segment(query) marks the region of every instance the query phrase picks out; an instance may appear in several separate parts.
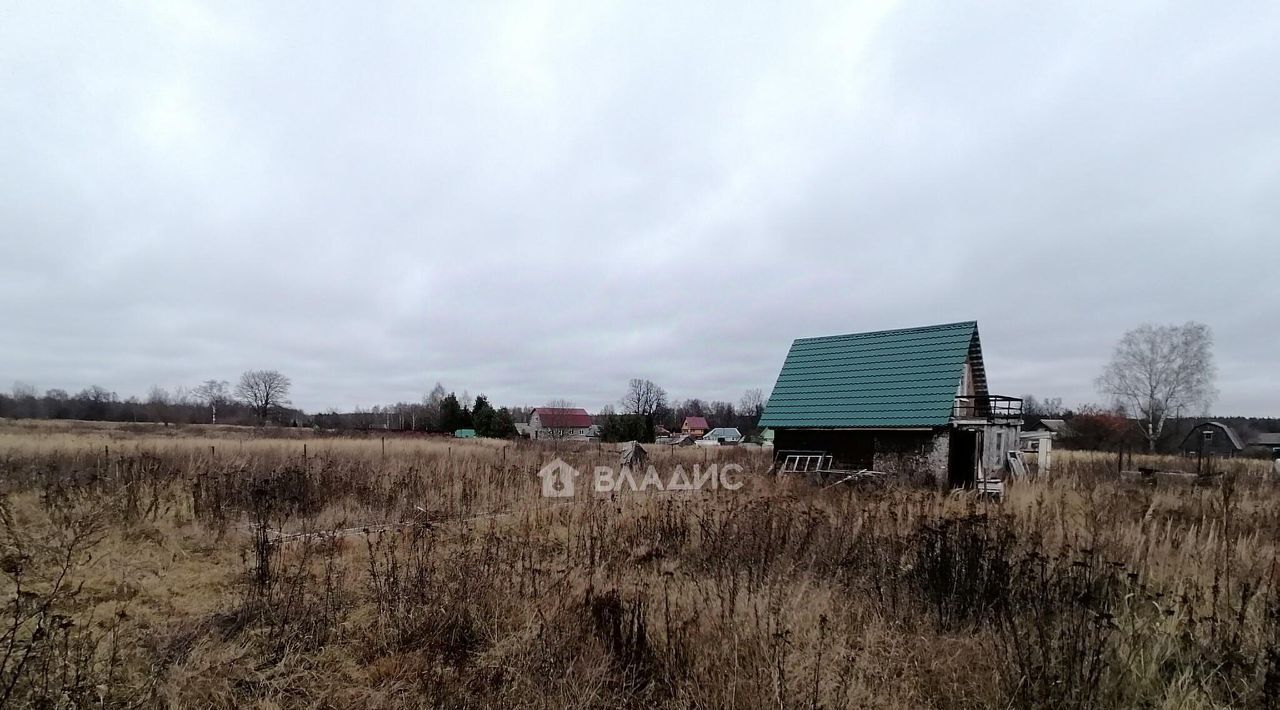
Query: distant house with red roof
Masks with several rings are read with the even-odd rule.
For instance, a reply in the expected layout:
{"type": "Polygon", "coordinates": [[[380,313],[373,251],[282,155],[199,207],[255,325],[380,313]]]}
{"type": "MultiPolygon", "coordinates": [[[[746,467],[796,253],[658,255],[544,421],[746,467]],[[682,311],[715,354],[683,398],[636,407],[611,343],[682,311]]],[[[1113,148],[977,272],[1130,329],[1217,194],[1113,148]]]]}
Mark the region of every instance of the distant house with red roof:
{"type": "Polygon", "coordinates": [[[711,428],[704,417],[696,416],[687,416],[684,420],[681,429],[681,433],[688,436],[701,437],[711,428]]]}
{"type": "Polygon", "coordinates": [[[549,407],[539,407],[531,411],[528,427],[530,437],[534,439],[562,440],[569,439],[585,440],[597,435],[592,417],[585,409],[579,408],[549,407]]]}

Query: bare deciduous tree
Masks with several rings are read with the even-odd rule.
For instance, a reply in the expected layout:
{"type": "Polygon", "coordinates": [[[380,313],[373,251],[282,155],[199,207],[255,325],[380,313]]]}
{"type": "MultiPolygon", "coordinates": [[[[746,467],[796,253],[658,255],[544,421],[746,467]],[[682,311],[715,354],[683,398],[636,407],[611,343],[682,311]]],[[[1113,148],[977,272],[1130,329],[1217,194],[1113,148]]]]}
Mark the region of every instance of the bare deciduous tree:
{"type": "Polygon", "coordinates": [[[217,424],[217,406],[224,404],[230,400],[228,381],[210,379],[205,381],[193,390],[194,397],[211,409],[211,424],[217,424]]]}
{"type": "Polygon", "coordinates": [[[235,389],[235,396],[254,412],[260,422],[264,422],[272,410],[289,404],[287,397],[291,382],[287,377],[275,370],[257,370],[243,373],[235,389]]]}
{"type": "Polygon", "coordinates": [[[739,429],[745,433],[757,429],[759,421],[765,410],[765,399],[763,391],[757,387],[745,391],[740,401],[735,422],[739,429]]]}
{"type": "Polygon", "coordinates": [[[1030,416],[1049,417],[1060,416],[1064,410],[1062,398],[1058,397],[1045,398],[1042,400],[1031,394],[1026,394],[1022,395],[1024,415],[1030,416]]]}
{"type": "Polygon", "coordinates": [[[437,382],[432,390],[423,398],[422,407],[423,427],[427,430],[438,430],[441,425],[441,411],[442,405],[447,393],[441,382],[437,382]]]}
{"type": "Polygon", "coordinates": [[[665,390],[648,379],[635,378],[630,380],[627,394],[621,399],[621,404],[625,412],[629,414],[645,416],[651,415],[661,407],[666,405],[667,397],[665,390]]]}
{"type": "Polygon", "coordinates": [[[153,421],[162,422],[167,425],[170,421],[172,412],[171,408],[172,398],[169,392],[161,386],[154,385],[149,389],[146,405],[148,413],[153,421]]]}
{"type": "Polygon", "coordinates": [[[1205,324],[1189,322],[1184,325],[1161,326],[1146,324],[1126,333],[1116,347],[1111,361],[1097,381],[1098,390],[1113,397],[1135,417],[1152,451],[1162,434],[1168,417],[1182,410],[1205,412],[1216,396],[1213,382],[1216,372],[1212,355],[1212,333],[1205,324]]]}

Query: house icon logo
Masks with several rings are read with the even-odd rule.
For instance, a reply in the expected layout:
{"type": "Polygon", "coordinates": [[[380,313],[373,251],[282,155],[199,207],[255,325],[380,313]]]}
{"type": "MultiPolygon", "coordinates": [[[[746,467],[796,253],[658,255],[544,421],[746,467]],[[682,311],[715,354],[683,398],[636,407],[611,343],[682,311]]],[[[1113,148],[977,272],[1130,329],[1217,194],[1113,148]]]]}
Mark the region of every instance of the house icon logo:
{"type": "Polygon", "coordinates": [[[556,458],[541,469],[538,474],[541,480],[542,496],[547,497],[573,497],[575,488],[575,478],[579,475],[579,471],[561,459],[556,458]]]}

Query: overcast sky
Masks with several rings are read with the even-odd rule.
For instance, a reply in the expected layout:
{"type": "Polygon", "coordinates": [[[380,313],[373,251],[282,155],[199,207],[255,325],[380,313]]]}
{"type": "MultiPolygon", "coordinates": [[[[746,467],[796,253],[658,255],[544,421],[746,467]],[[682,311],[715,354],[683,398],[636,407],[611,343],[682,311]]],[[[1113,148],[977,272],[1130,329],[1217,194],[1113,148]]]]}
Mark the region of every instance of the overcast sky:
{"type": "Polygon", "coordinates": [[[630,377],[653,378],[674,398],[738,399],[746,388],[770,390],[792,338],[978,319],[993,392],[1099,401],[1093,382],[1122,332],[1143,322],[1205,321],[1215,332],[1220,414],[1280,415],[1280,5],[1273,3],[957,3],[399,3],[41,2],[0,5],[0,390],[15,380],[74,391],[97,383],[126,396],[270,367],[293,378],[293,403],[309,411],[419,399],[436,381],[513,406],[563,398],[593,409],[619,399],[630,377]]]}

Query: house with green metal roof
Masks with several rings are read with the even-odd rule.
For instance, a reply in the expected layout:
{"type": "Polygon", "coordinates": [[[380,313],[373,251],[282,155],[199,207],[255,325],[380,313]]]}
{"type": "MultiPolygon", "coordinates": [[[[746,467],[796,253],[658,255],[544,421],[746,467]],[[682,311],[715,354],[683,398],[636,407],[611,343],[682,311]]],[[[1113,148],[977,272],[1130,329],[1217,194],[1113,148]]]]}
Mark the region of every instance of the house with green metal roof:
{"type": "Polygon", "coordinates": [[[790,462],[839,470],[867,469],[916,477],[944,485],[966,485],[975,480],[993,477],[1005,468],[1009,451],[1016,451],[1021,424],[1021,400],[989,393],[977,323],[972,321],[924,327],[797,339],[792,344],[759,424],[775,431],[775,453],[785,465],[787,452],[799,452],[790,462]]]}

